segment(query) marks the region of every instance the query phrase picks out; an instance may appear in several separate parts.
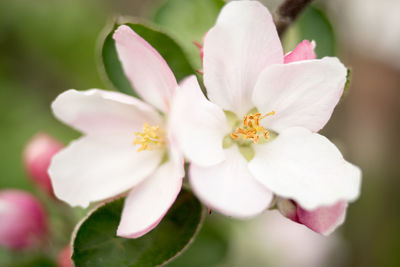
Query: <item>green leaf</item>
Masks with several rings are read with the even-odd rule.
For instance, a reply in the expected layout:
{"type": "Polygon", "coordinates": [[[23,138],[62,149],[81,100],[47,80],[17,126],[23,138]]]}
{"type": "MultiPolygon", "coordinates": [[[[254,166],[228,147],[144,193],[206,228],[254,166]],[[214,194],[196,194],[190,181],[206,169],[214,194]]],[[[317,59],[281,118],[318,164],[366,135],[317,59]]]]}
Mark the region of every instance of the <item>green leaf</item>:
{"type": "Polygon", "coordinates": [[[189,62],[184,51],[176,41],[172,37],[153,26],[138,20],[137,21],[129,22],[121,18],[119,22],[113,24],[111,31],[105,36],[101,51],[102,66],[107,78],[111,83],[114,88],[122,92],[130,95],[137,96],[129,81],[124,74],[121,63],[120,63],[112,36],[114,32],[120,25],[124,24],[130,27],[138,34],[154,47],[164,58],[175,75],[178,82],[190,75],[196,73],[189,62]]]}
{"type": "Polygon", "coordinates": [[[126,266],[132,267],[159,266],[164,264],[171,260],[183,251],[190,243],[196,235],[199,230],[204,214],[204,210],[199,202],[190,191],[182,190],[175,203],[161,222],[155,229],[142,237],[137,239],[127,239],[116,236],[116,231],[120,220],[124,199],[119,199],[106,204],[100,207],[91,214],[80,226],[73,241],[73,259],[77,267],[86,266],[94,266],[98,267],[107,266],[119,267],[126,266]]]}
{"type": "Polygon", "coordinates": [[[175,260],[167,264],[168,267],[202,267],[206,266],[208,267],[219,266],[225,260],[228,255],[229,249],[229,243],[228,239],[230,233],[227,229],[226,223],[213,216],[209,216],[205,221],[203,226],[198,235],[191,246],[186,250],[175,260]]]}
{"type": "Polygon", "coordinates": [[[313,6],[311,6],[305,10],[303,14],[301,14],[297,21],[292,25],[284,36],[283,39],[284,48],[286,52],[293,50],[296,46],[299,43],[303,40],[316,40],[316,53],[320,58],[326,56],[334,56],[336,43],[334,31],[332,26],[329,20],[321,10],[313,6]]]}
{"type": "Polygon", "coordinates": [[[157,9],[153,16],[154,22],[160,25],[176,36],[190,56],[191,61],[197,69],[201,69],[201,62],[198,48],[193,45],[194,41],[202,43],[202,39],[205,33],[214,25],[220,10],[225,3],[223,0],[165,0],[157,9]]]}
{"type": "Polygon", "coordinates": [[[108,80],[112,85],[116,89],[124,93],[137,97],[137,95],[133,89],[129,81],[124,74],[123,70],[116,51],[115,43],[112,37],[112,34],[115,29],[114,27],[113,31],[107,35],[104,41],[102,49],[102,62],[106,78],[108,78],[108,80]]]}

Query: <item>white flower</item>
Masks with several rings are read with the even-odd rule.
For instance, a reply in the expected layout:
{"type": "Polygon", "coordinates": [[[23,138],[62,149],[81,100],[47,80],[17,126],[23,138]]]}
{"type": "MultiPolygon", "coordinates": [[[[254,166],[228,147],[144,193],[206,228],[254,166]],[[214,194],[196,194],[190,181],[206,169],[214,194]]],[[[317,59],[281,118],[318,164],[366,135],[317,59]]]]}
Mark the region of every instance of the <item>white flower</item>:
{"type": "Polygon", "coordinates": [[[175,200],[180,191],[184,174],[183,159],[175,145],[174,138],[167,119],[172,98],[178,86],[175,77],[165,61],[156,50],[127,26],[120,26],[114,34],[117,50],[126,75],[146,103],[124,94],[94,89],[82,92],[69,90],[59,95],[51,106],[56,117],[84,134],[81,138],[73,142],[53,158],[49,171],[56,196],[73,206],[86,206],[91,202],[99,201],[111,198],[129,191],[124,207],[117,234],[126,237],[139,237],[154,228],[161,220],[175,200]],[[158,111],[164,112],[162,116],[158,111]]]}
{"type": "Polygon", "coordinates": [[[361,174],[359,168],[345,161],[337,148],[326,138],[316,133],[326,124],[342,94],[346,79],[346,69],[337,58],[324,58],[320,60],[304,60],[316,55],[307,49],[315,44],[305,42],[285,58],[271,15],[265,7],[256,1],[234,1],[227,4],[222,10],[215,25],[206,35],[204,43],[204,82],[209,100],[202,94],[195,77],[188,78],[182,83],[173,105],[172,117],[177,131],[177,140],[187,158],[192,162],[189,171],[192,188],[200,199],[211,208],[229,216],[240,217],[252,217],[268,208],[274,195],[294,200],[304,209],[312,210],[325,205],[332,205],[341,200],[350,201],[358,198],[361,174]]]}

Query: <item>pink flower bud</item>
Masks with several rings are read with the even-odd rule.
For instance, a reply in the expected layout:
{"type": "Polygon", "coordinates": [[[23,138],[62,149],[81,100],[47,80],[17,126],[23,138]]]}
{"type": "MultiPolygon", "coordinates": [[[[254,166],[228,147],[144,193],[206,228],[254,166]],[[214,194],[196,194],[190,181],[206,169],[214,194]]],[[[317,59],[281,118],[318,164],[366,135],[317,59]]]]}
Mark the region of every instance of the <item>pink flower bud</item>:
{"type": "Polygon", "coordinates": [[[48,231],[47,218],[44,210],[40,202],[35,197],[28,193],[18,190],[2,190],[0,193],[0,245],[15,250],[28,248],[39,244],[47,235],[48,231]]]}
{"type": "Polygon", "coordinates": [[[60,267],[73,267],[73,265],[71,257],[71,250],[69,246],[66,246],[59,252],[57,262],[58,263],[57,266],[60,267]]]}
{"type": "Polygon", "coordinates": [[[304,225],[314,231],[323,235],[327,235],[331,234],[334,230],[344,222],[345,217],[348,203],[344,201],[340,201],[333,205],[320,207],[314,210],[310,211],[304,209],[295,202],[291,200],[279,198],[277,204],[278,208],[282,215],[283,215],[291,220],[304,225]]]}
{"type": "Polygon", "coordinates": [[[24,151],[23,157],[25,166],[33,182],[43,190],[53,196],[53,190],[50,178],[47,172],[49,166],[52,158],[55,154],[63,148],[62,144],[52,137],[48,135],[43,133],[39,133],[32,138],[27,144],[24,151]]]}
{"type": "Polygon", "coordinates": [[[306,226],[312,230],[323,235],[329,235],[338,227],[344,222],[347,208],[348,204],[344,201],[340,201],[335,204],[331,206],[327,206],[321,207],[311,211],[306,210],[299,206],[297,206],[297,214],[299,222],[306,226]]]}

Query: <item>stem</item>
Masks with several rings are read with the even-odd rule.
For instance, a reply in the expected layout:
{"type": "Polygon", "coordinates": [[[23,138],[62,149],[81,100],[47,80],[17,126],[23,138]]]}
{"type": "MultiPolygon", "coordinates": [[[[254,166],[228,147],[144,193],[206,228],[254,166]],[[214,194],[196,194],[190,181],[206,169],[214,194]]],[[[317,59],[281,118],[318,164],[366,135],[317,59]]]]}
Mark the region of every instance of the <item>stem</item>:
{"type": "Polygon", "coordinates": [[[278,9],[276,13],[275,22],[279,36],[282,37],[282,36],[290,25],[298,16],[313,0],[285,0],[282,4],[278,9]]]}

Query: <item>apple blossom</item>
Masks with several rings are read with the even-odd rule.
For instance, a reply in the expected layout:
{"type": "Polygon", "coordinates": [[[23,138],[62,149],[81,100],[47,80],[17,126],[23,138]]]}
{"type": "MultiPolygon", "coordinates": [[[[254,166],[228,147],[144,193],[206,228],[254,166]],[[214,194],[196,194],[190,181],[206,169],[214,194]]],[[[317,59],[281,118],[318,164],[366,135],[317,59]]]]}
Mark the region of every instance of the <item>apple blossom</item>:
{"type": "Polygon", "coordinates": [[[183,81],[174,101],[172,115],[179,145],[191,163],[189,173],[191,186],[196,194],[206,205],[226,215],[242,218],[254,216],[269,207],[274,196],[291,199],[304,209],[311,211],[323,206],[333,205],[340,201],[353,201],[358,197],[361,175],[359,168],[346,161],[336,147],[326,138],[316,133],[327,123],[343,92],[347,70],[337,58],[309,59],[315,57],[313,42],[304,41],[295,50],[284,57],[283,50],[270,13],[263,5],[255,1],[235,1],[227,3],[219,15],[215,26],[208,31],[204,41],[204,56],[203,61],[204,81],[209,101],[202,93],[195,77],[190,77],[183,81]]]}
{"type": "Polygon", "coordinates": [[[133,97],[119,93],[94,89],[82,92],[70,89],[58,96],[52,105],[53,112],[58,119],[80,131],[85,135],[73,142],[53,158],[49,171],[57,197],[73,206],[87,206],[91,202],[102,201],[129,192],[126,199],[117,235],[130,238],[140,237],[157,226],[172,204],[180,191],[184,174],[183,158],[177,149],[172,131],[167,118],[170,108],[171,100],[178,86],[172,71],[158,52],[128,26],[122,24],[113,35],[119,57],[126,75],[145,103],[133,97]]]}
{"type": "Polygon", "coordinates": [[[47,171],[54,153],[55,154],[63,148],[63,145],[57,140],[47,134],[43,133],[39,133],[30,139],[25,148],[23,154],[23,158],[25,167],[29,175],[33,182],[45,192],[50,195],[54,194],[50,178],[47,171]]]}
{"type": "Polygon", "coordinates": [[[31,248],[42,242],[48,234],[47,216],[42,205],[35,197],[28,193],[23,191],[10,189],[0,191],[0,245],[12,249],[17,250],[31,248]]]}

